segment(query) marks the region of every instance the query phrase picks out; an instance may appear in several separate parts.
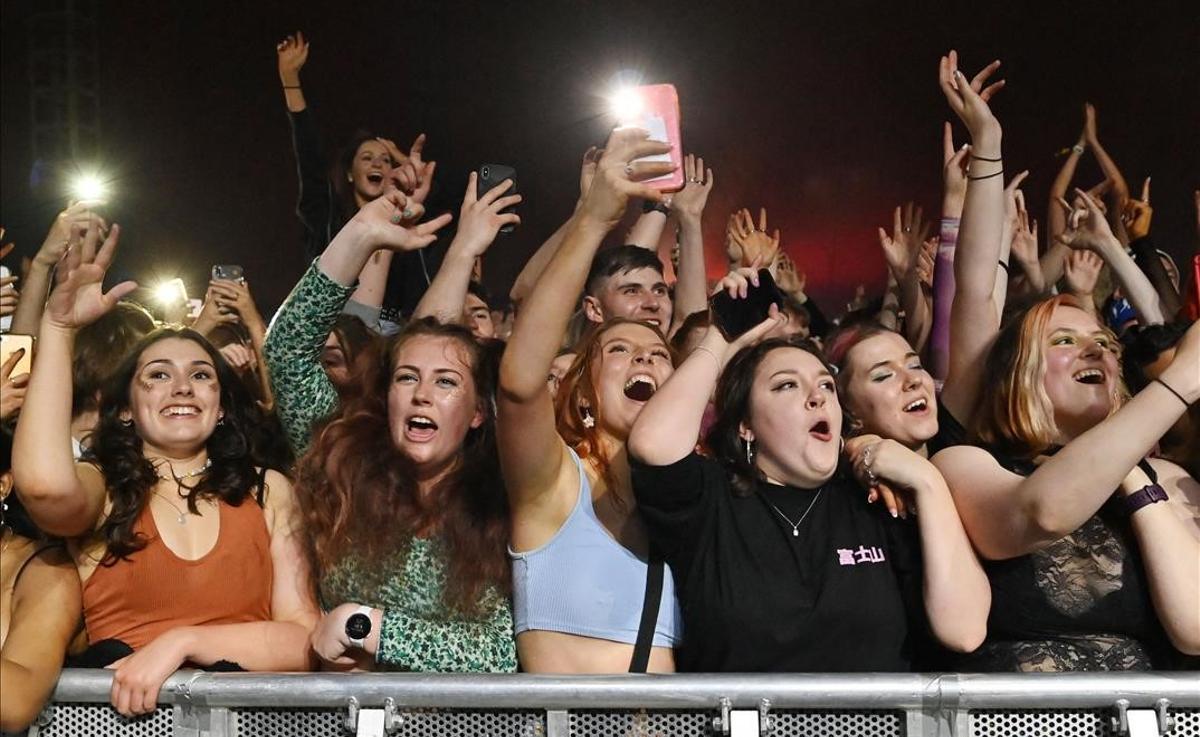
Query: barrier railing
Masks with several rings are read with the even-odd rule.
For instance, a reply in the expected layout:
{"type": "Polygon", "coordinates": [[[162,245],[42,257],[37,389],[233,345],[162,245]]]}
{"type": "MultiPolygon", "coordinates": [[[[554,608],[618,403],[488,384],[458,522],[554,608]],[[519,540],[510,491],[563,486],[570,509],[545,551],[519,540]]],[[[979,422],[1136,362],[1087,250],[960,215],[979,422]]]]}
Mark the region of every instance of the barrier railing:
{"type": "Polygon", "coordinates": [[[924,736],[1001,737],[1153,737],[1200,737],[1200,672],[1022,674],[871,674],[575,676],[416,674],[218,674],[182,670],[166,681],[156,713],[135,719],[121,718],[108,704],[111,673],[100,670],[67,670],[62,674],[51,703],[28,734],[45,737],[342,737],[346,734],[412,737],[779,737],[909,737],[924,736]]]}

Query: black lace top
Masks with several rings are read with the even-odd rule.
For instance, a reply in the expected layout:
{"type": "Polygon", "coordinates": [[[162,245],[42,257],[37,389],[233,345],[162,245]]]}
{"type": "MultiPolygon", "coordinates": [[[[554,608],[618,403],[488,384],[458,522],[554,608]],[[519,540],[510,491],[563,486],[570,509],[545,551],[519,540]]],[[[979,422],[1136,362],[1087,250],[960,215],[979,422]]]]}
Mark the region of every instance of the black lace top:
{"type": "MultiPolygon", "coordinates": [[[[1127,518],[1110,501],[1075,531],[1032,554],[1001,561],[983,561],[993,591],[986,643],[965,659],[964,669],[983,671],[1079,671],[1146,670],[1169,667],[1174,653],[1154,611],[1138,547],[1127,518]]],[[[1036,467],[1031,463],[991,452],[1003,468],[1027,477],[1036,467]]]]}

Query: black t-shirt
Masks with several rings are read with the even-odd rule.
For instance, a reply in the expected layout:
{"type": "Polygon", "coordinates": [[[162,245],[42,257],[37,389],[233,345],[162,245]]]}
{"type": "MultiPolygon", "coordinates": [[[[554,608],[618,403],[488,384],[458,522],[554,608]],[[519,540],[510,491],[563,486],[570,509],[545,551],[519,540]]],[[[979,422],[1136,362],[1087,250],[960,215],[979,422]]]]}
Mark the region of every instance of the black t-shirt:
{"type": "Polygon", "coordinates": [[[931,458],[942,449],[967,443],[968,433],[966,429],[949,411],[939,397],[937,403],[938,433],[926,442],[927,456],[931,458]]]}
{"type": "Polygon", "coordinates": [[[881,504],[868,505],[865,491],[854,480],[838,475],[818,491],[760,483],[749,496],[736,496],[726,471],[719,463],[694,454],[664,468],[633,463],[633,488],[653,542],[672,568],[684,620],[684,644],[676,658],[680,671],[729,672],[881,672],[909,670],[917,650],[924,652],[926,626],[921,598],[919,541],[913,521],[893,520],[881,504]],[[793,536],[793,526],[812,504],[811,511],[793,536]]]}

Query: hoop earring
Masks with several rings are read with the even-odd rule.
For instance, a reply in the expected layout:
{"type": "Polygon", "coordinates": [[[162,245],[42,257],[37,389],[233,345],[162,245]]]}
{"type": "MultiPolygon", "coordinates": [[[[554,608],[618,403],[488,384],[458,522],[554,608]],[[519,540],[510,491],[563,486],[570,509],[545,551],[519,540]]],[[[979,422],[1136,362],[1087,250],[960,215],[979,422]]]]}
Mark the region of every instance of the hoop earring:
{"type": "Polygon", "coordinates": [[[845,437],[839,437],[839,456],[844,452],[845,444],[845,437]]]}
{"type": "Polygon", "coordinates": [[[120,422],[121,425],[126,428],[132,428],[134,423],[131,417],[127,419],[121,419],[120,422]]]}

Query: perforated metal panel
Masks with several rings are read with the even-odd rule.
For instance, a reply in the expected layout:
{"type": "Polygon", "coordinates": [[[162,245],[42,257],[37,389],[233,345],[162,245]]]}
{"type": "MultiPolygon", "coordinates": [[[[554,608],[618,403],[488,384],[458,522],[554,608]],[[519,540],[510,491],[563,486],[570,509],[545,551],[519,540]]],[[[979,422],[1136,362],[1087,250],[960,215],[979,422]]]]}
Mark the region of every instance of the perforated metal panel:
{"type": "Polygon", "coordinates": [[[346,715],[345,710],[291,709],[237,709],[231,711],[236,717],[237,735],[243,737],[343,737],[342,725],[346,715]]]}
{"type": "Polygon", "coordinates": [[[1175,729],[1171,737],[1200,737],[1200,711],[1176,711],[1172,710],[1171,713],[1175,720],[1175,729]]]}
{"type": "Polygon", "coordinates": [[[428,709],[410,710],[400,707],[398,711],[402,717],[398,729],[394,734],[398,737],[544,737],[546,732],[544,712],[531,710],[458,710],[452,711],[428,709]]]}
{"type": "Polygon", "coordinates": [[[160,708],[152,714],[132,719],[125,719],[108,704],[59,703],[52,706],[50,722],[41,728],[38,737],[172,737],[172,711],[170,707],[160,708]]]}
{"type": "Polygon", "coordinates": [[[569,734],[573,737],[710,737],[712,720],[717,714],[712,711],[655,711],[619,712],[611,710],[576,710],[569,713],[569,734]]]}
{"type": "Polygon", "coordinates": [[[772,711],[773,726],[772,737],[904,737],[904,718],[902,712],[866,711],[833,711],[813,710],[809,711],[772,711]]]}
{"type": "Polygon", "coordinates": [[[971,737],[1113,737],[1111,717],[1115,715],[1115,710],[1072,710],[1036,711],[997,710],[993,711],[973,711],[970,716],[971,737]]]}

